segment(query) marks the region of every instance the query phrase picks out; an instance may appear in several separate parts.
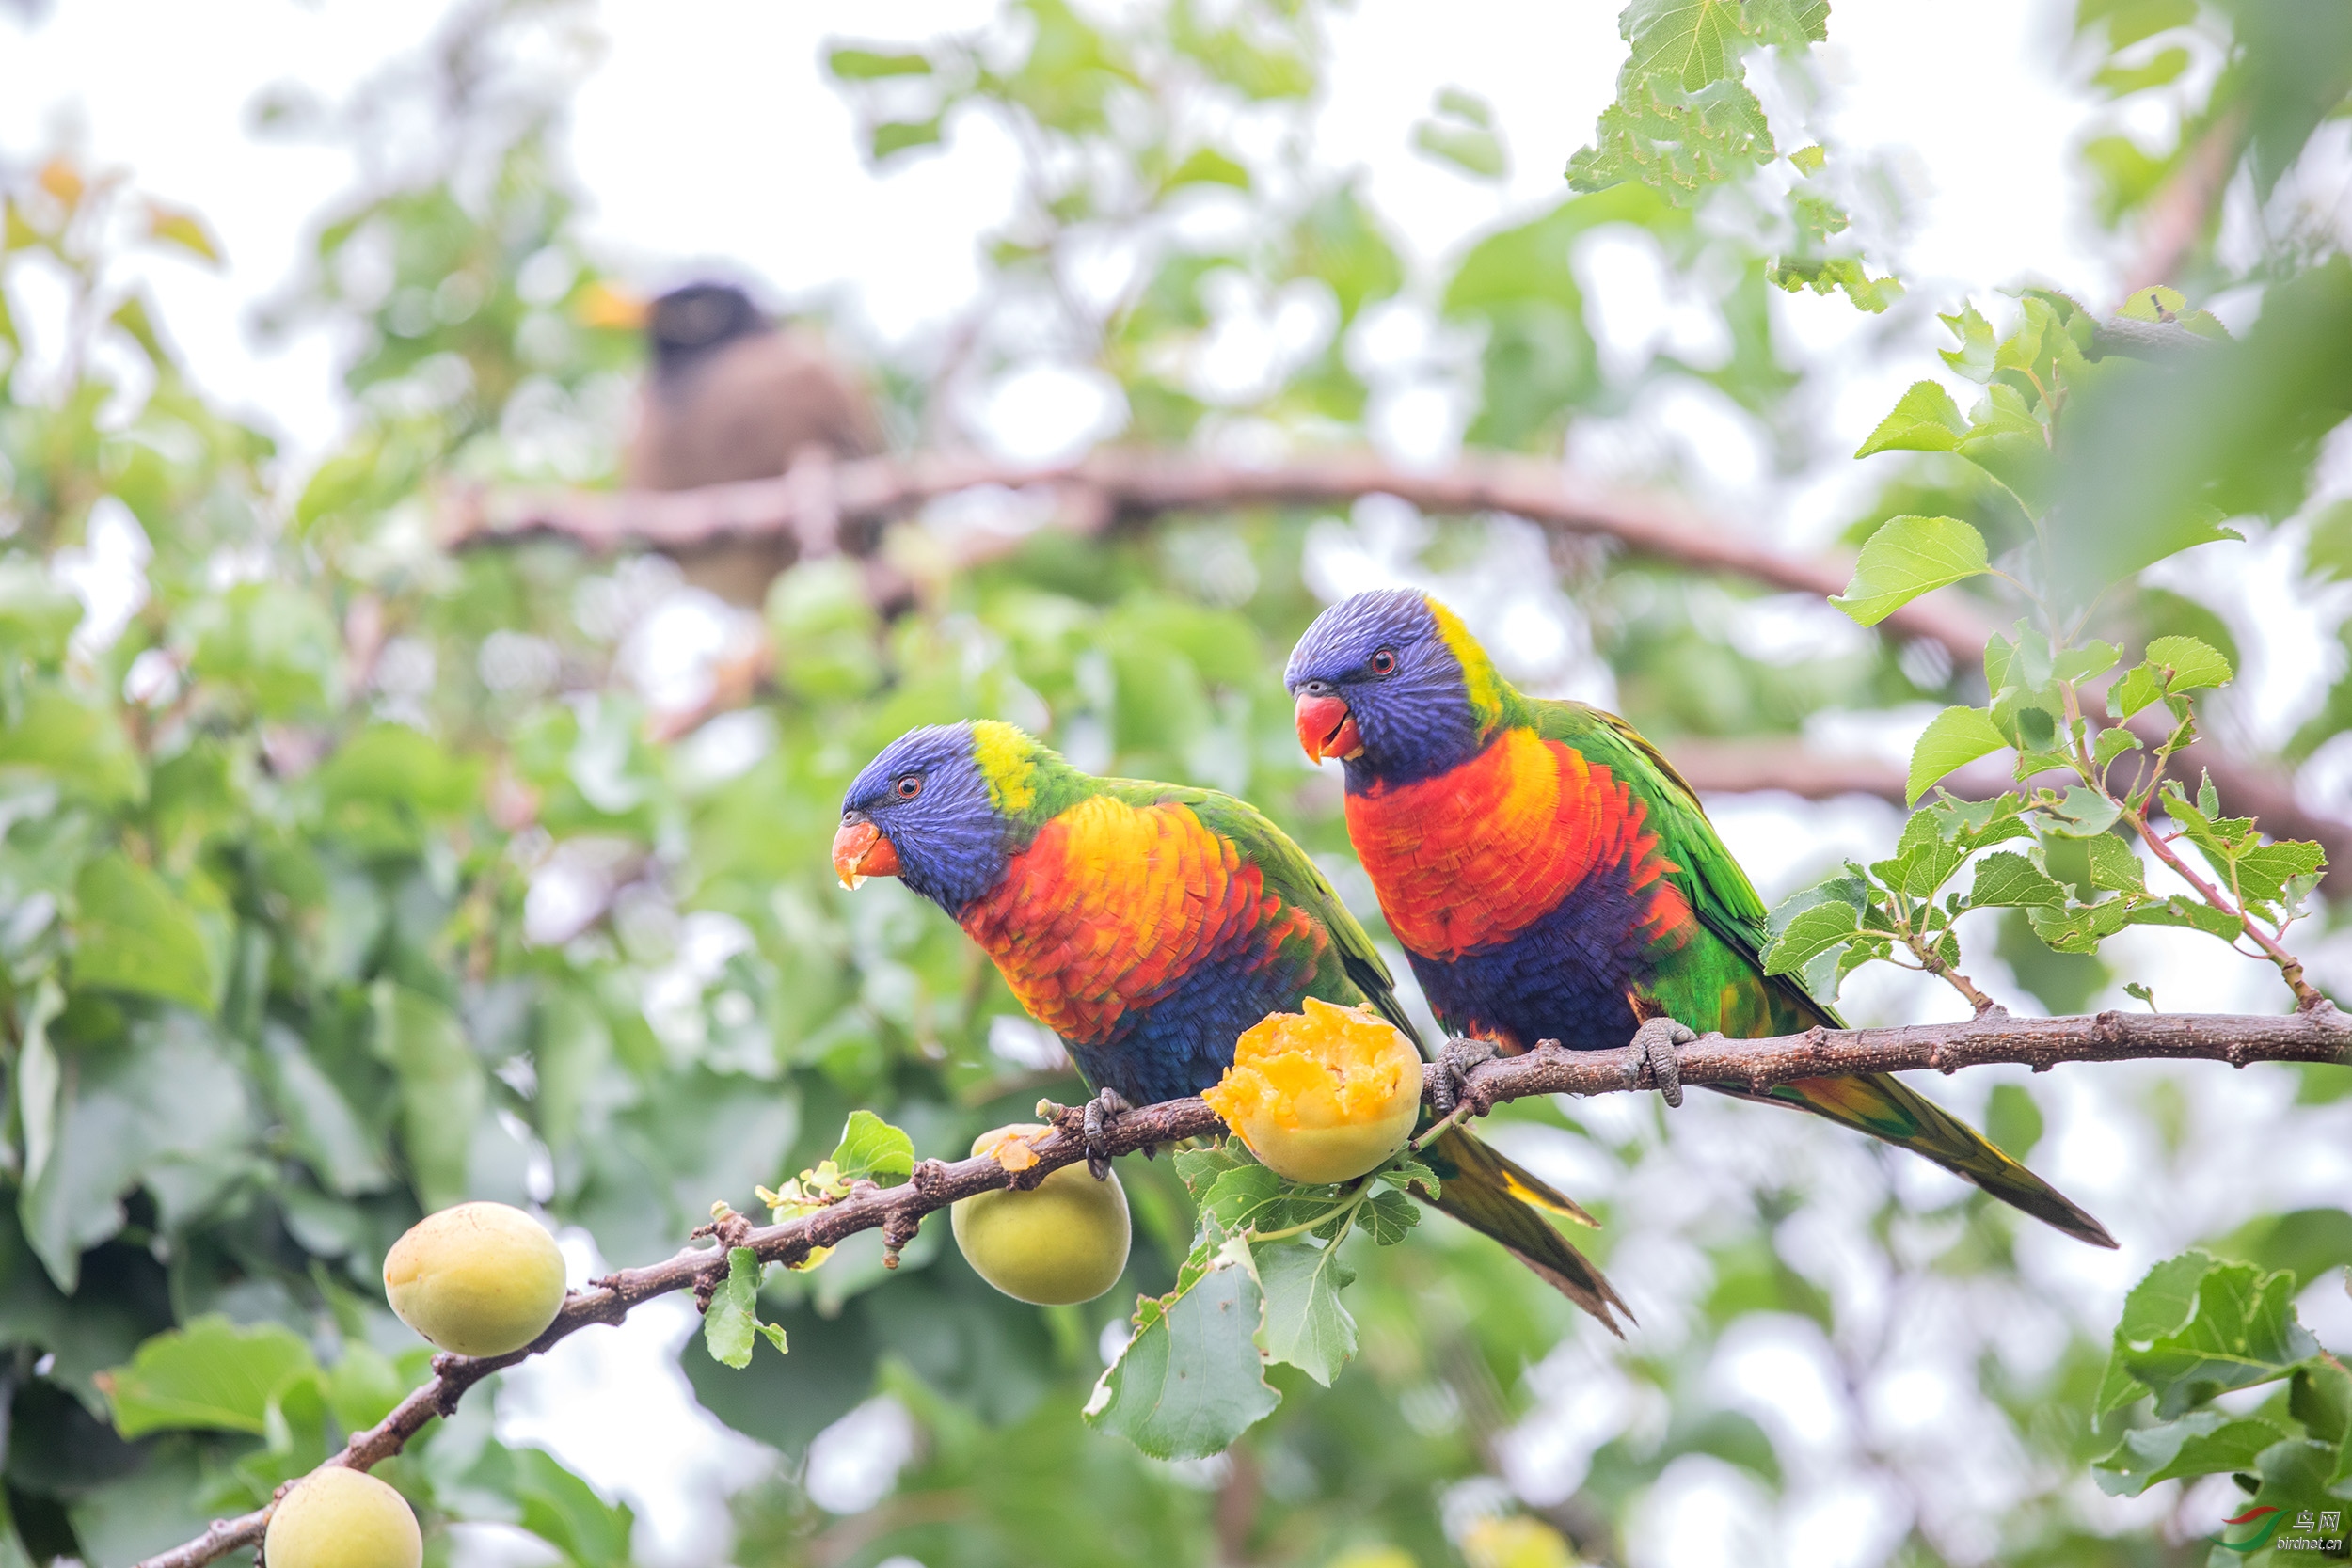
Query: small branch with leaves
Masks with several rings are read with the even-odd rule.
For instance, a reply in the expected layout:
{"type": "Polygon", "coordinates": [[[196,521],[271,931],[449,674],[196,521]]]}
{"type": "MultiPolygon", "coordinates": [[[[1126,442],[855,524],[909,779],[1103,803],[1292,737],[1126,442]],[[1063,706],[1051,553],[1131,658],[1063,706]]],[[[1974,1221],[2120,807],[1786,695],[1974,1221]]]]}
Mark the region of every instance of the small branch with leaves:
{"type": "MultiPolygon", "coordinates": [[[[863,1230],[882,1230],[893,1253],[911,1240],[926,1216],[986,1191],[1033,1188],[1048,1174],[1087,1158],[1082,1112],[1052,1105],[1050,1130],[994,1153],[953,1163],[915,1160],[905,1134],[864,1112],[853,1117],[834,1158],[775,1196],[783,1222],[760,1227],[723,1207],[702,1233],[716,1244],[691,1247],[656,1265],[615,1272],[569,1295],[552,1324],[526,1348],[495,1357],[435,1356],[432,1376],[373,1427],[355,1433],[326,1465],[366,1470],[393,1456],[489,1375],[547,1351],[587,1325],[616,1323],[644,1301],[690,1290],[706,1307],[706,1338],[714,1354],[740,1366],[763,1329],[755,1307],[758,1277],[767,1265],[801,1266],[863,1230]]],[[[1200,1369],[1224,1403],[1192,1430],[1119,1419],[1123,1380],[1149,1375],[1156,1328],[1160,1376],[1169,1372],[1165,1342],[1173,1314],[1242,1306],[1254,1326],[1276,1293],[1300,1307],[1262,1353],[1296,1363],[1326,1383],[1353,1346],[1353,1326],[1336,1294],[1346,1276],[1330,1255],[1351,1227],[1385,1243],[1399,1240],[1419,1218],[1405,1191],[1435,1180],[1409,1154],[1358,1182],[1316,1189],[1280,1182],[1231,1141],[1176,1156],[1204,1212],[1204,1238],[1169,1297],[1141,1302],[1136,1337],[1097,1392],[1097,1423],[1173,1453],[1200,1449],[1234,1418],[1250,1425],[1279,1398],[1262,1379],[1263,1357],[1245,1332],[1232,1363],[1200,1369]],[[1262,1247],[1280,1234],[1301,1250],[1269,1266],[1262,1247]]],[[[1964,1022],[1835,1031],[1747,1040],[1708,1036],[1677,1049],[1681,1083],[1727,1085],[1754,1092],[1801,1078],[2005,1063],[2034,1068],[2137,1059],[2352,1064],[2352,1031],[2331,1008],[2280,1016],[2103,1015],[2027,1020],[1994,1007],[1964,1022]]],[[[1470,1115],[1527,1096],[1620,1092],[1652,1087],[1649,1063],[1637,1047],[1572,1052],[1549,1046],[1472,1069],[1458,1097],[1470,1115]]],[[[1135,1108],[1108,1121],[1103,1146],[1114,1155],[1218,1136],[1225,1125],[1199,1098],[1135,1108]]],[[[270,1509],[215,1523],[198,1539],[146,1560],[139,1568],[194,1568],[262,1541],[270,1509]]]]}

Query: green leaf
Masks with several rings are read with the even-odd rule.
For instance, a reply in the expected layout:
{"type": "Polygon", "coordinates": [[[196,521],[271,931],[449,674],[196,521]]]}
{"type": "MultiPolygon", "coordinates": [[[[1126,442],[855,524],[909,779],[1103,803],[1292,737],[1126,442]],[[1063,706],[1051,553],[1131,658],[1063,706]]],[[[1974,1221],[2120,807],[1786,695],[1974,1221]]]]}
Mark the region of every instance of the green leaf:
{"type": "MultiPolygon", "coordinates": [[[[1340,1298],[1340,1291],[1352,1281],[1355,1274],[1338,1261],[1339,1243],[1320,1244],[1302,1239],[1254,1245],[1250,1250],[1264,1302],[1261,1343],[1270,1359],[1298,1367],[1327,1388],[1357,1348],[1356,1323],[1340,1298]]],[[[1391,1193],[1399,1202],[1408,1202],[1401,1195],[1391,1193]]]]}
{"type": "Polygon", "coordinates": [[[1969,763],[2009,745],[1985,710],[1973,707],[1948,706],[1931,720],[1915,743],[1907,772],[1906,800],[1913,805],[1938,781],[1969,763]]]}
{"type": "Polygon", "coordinates": [[[2127,1295],[2114,1335],[2113,1351],[2093,1406],[2094,1420],[2144,1396],[2147,1390],[2131,1376],[2122,1360],[2127,1351],[2175,1332],[2187,1322],[2195,1307],[2199,1283],[2217,1262],[2209,1253],[2194,1250],[2155,1264],[2127,1295]]]}
{"type": "Polygon", "coordinates": [[[2094,1463],[2094,1478],[2102,1490],[2114,1496],[2137,1496],[2160,1481],[2178,1478],[2252,1470],[2263,1451],[2288,1435],[2283,1429],[2267,1420],[2232,1418],[2221,1411],[2196,1411],[2178,1419],[2126,1433],[2116,1449],[2094,1463]]]}
{"type": "Polygon", "coordinates": [[[1948,392],[1939,384],[1923,380],[1913,384],[1853,455],[1858,459],[1887,451],[1953,451],[1969,428],[1948,392]]]}
{"type": "Polygon", "coordinates": [[[2066,901],[2065,890],[2025,855],[2005,851],[1990,855],[1978,862],[1968,902],[1971,908],[1997,907],[2062,906],[2066,901]]]}
{"type": "Polygon", "coordinates": [[[2207,1269],[2198,1282],[2194,1312],[2185,1325],[2121,1353],[2125,1370],[2155,1395],[2158,1417],[2169,1418],[2225,1391],[2283,1378],[2319,1352],[2316,1343],[2296,1318],[2292,1305],[2296,1277],[2286,1271],[2265,1275],[2251,1264],[2218,1263],[2207,1269]]]}
{"type": "Polygon", "coordinates": [[[1246,191],[1252,187],[1251,176],[1244,166],[1217,150],[1204,147],[1197,150],[1181,162],[1163,182],[1164,188],[1170,189],[1190,184],[1219,184],[1246,191]]]}
{"type": "Polygon", "coordinates": [[[757,1328],[756,1297],[763,1266],[750,1247],[730,1248],[726,1275],[713,1293],[704,1320],[704,1342],[712,1359],[739,1370],[750,1364],[757,1328]]]}
{"type": "Polygon", "coordinates": [[[72,972],[75,985],[105,988],[162,998],[208,1013],[215,1006],[222,976],[215,974],[209,946],[194,911],[156,874],[117,851],[88,862],[77,879],[72,972]]]}
{"type": "Polygon", "coordinates": [[[108,805],[135,801],[144,796],[147,778],[119,716],[106,708],[84,704],[59,690],[45,688],[29,693],[13,722],[0,723],[0,776],[16,768],[37,771],[70,794],[108,805]]]}
{"type": "Polygon", "coordinates": [[[2081,785],[2074,785],[2043,811],[2042,817],[2042,832],[2085,839],[2106,835],[2121,815],[2121,805],[2099,792],[2081,785]]]}
{"type": "Polygon", "coordinates": [[[20,556],[0,560],[0,653],[10,653],[40,665],[54,665],[63,657],[71,636],[83,618],[84,606],[71,590],[54,580],[38,560],[20,556]]]}
{"type": "Polygon", "coordinates": [[[149,239],[181,249],[217,267],[224,259],[216,243],[199,216],[190,211],[171,207],[151,199],[144,201],[149,239]]]}
{"type": "Polygon", "coordinates": [[[1894,856],[1870,865],[1870,873],[1887,887],[1918,899],[1931,898],[1965,860],[1970,848],[1956,836],[1947,837],[1943,831],[1944,822],[1933,813],[1915,813],[1906,821],[1894,856]]]}
{"type": "Polygon", "coordinates": [[[1148,1455],[1163,1459],[1204,1458],[1220,1452],[1279,1404],[1281,1396],[1265,1383],[1255,1338],[1262,1327],[1263,1299],[1243,1243],[1228,1244],[1212,1221],[1178,1277],[1178,1289],[1162,1297],[1139,1299],[1134,1336],[1099,1380],[1083,1414],[1093,1427],[1124,1437],[1148,1455]]]}
{"type": "Polygon", "coordinates": [[[1474,126],[1462,126],[1423,119],[1413,127],[1410,144],[1419,150],[1453,166],[1478,179],[1501,180],[1508,173],[1508,161],[1500,139],[1490,130],[1474,126]]]}
{"type": "Polygon", "coordinates": [[[1232,1168],[1217,1176],[1199,1200],[1202,1213],[1214,1215],[1219,1227],[1229,1235],[1251,1228],[1262,1232],[1282,1229],[1303,1222],[1333,1207],[1332,1189],[1326,1187],[1303,1187],[1288,1182],[1265,1166],[1252,1164],[1232,1168]]]}
{"type": "MultiPolygon", "coordinates": [[[[1400,1190],[1391,1188],[1375,1194],[1356,1211],[1356,1226],[1381,1246],[1392,1245],[1403,1240],[1421,1222],[1421,1209],[1400,1190]]],[[[1428,1184],[1428,1192],[1434,1198],[1438,1189],[1433,1176],[1428,1184]]]]}
{"type": "MultiPolygon", "coordinates": [[[[1951,371],[1980,385],[1989,381],[1994,370],[1995,341],[1990,323],[1971,305],[1965,305],[1958,315],[1942,315],[1938,318],[1952,331],[1961,343],[1958,349],[1938,351],[1951,371]]],[[[1955,406],[1952,417],[1957,425],[1958,412],[1955,406]]]]}
{"type": "Polygon", "coordinates": [[[2143,663],[2136,666],[2109,687],[2107,696],[2107,710],[2111,717],[2122,719],[2128,718],[2158,701],[2164,695],[2162,677],[2153,666],[2143,663]]]}
{"type": "Polygon", "coordinates": [[[870,1179],[885,1185],[904,1180],[911,1177],[915,1156],[910,1134],[861,1108],[851,1113],[831,1159],[846,1180],[870,1179]]]}
{"type": "Polygon", "coordinates": [[[294,1380],[317,1373],[317,1366],[304,1339],[281,1325],[267,1323],[241,1328],[221,1315],[207,1315],[144,1341],[129,1364],[100,1375],[100,1386],[108,1395],[118,1430],[128,1439],[168,1429],[232,1431],[260,1435],[267,1433],[269,1408],[294,1380]]]}
{"type": "Polygon", "coordinates": [[[2343,1443],[2352,1429],[2352,1372],[2337,1360],[2323,1357],[2295,1371],[2290,1387],[2289,1414],[2306,1427],[2312,1436],[2332,1443],[2343,1443]]]}
{"type": "Polygon", "coordinates": [[[865,81],[929,75],[934,71],[930,61],[922,54],[898,52],[880,52],[851,47],[833,49],[826,57],[827,69],[832,75],[842,80],[865,81]]]}
{"type": "Polygon", "coordinates": [[[2125,899],[2112,899],[2101,903],[2064,910],[2035,908],[2028,911],[2029,922],[2036,935],[2054,950],[2062,953],[2093,953],[2101,942],[2132,923],[2133,904],[2125,899]]]}
{"type": "Polygon", "coordinates": [[[1379,1181],[1402,1190],[1418,1187],[1427,1196],[1434,1198],[1441,1193],[1440,1180],[1430,1166],[1410,1155],[1399,1155],[1374,1174],[1379,1181]]]}
{"type": "Polygon", "coordinates": [[[2177,635],[2153,639],[2146,648],[2147,663],[2163,673],[2165,692],[2169,695],[2226,684],[2233,674],[2230,663],[2220,652],[2194,636],[2177,635]]]}
{"type": "Polygon", "coordinates": [[[1821,145],[1814,144],[1798,150],[1788,154],[1789,161],[1804,175],[1808,177],[1819,172],[1825,166],[1826,150],[1821,145]]]}
{"type": "Polygon", "coordinates": [[[2234,940],[2244,929],[2237,916],[2192,896],[2176,895],[2165,899],[2133,903],[2127,924],[2185,927],[2201,930],[2225,941],[2234,940]]]}
{"type": "Polygon", "coordinates": [[[2100,731],[2093,745],[2093,766],[2102,775],[2116,759],[2126,752],[2142,749],[2142,742],[2133,731],[2120,724],[2100,731]]]}
{"type": "Polygon", "coordinates": [[[362,730],[341,747],[320,767],[314,778],[324,799],[331,807],[354,801],[373,801],[412,810],[428,816],[445,816],[465,810],[476,798],[478,764],[453,756],[432,738],[404,724],[378,723],[362,730]]]}
{"type": "Polygon", "coordinates": [[[243,1076],[213,1025],[197,1014],[177,1011],[134,1022],[122,1037],[99,1050],[72,1052],[72,1068],[56,1091],[52,1149],[36,1179],[28,1180],[16,1197],[25,1237],[58,1287],[71,1294],[76,1286],[83,1251],[115,1235],[124,1223],[121,1195],[141,1184],[156,1201],[167,1232],[205,1210],[227,1191],[259,1174],[246,1147],[256,1133],[254,1110],[243,1076]]]}
{"type": "Polygon", "coordinates": [[[1883,523],[1862,547],[1852,580],[1844,594],[1830,600],[1862,626],[1873,626],[1921,594],[1986,572],[1990,568],[1983,538],[1972,526],[1953,518],[1903,515],[1883,523]]]}
{"type": "Polygon", "coordinates": [[[2083,840],[2089,863],[2091,885],[2095,888],[2112,892],[2137,893],[2145,891],[2143,864],[2128,842],[2108,833],[2102,833],[2083,840]]]}
{"type": "Polygon", "coordinates": [[[1802,970],[1812,958],[1852,939],[1858,931],[1858,911],[1842,902],[1819,903],[1795,914],[1766,955],[1764,967],[1766,974],[1784,974],[1802,970]]]}
{"type": "Polygon", "coordinates": [[[421,992],[385,978],[372,990],[375,1054],[391,1068],[399,1085],[401,1141],[413,1182],[428,1212],[462,1200],[469,1195],[469,1163],[475,1130],[486,1101],[486,1076],[457,1018],[439,1003],[421,992]]]}
{"type": "Polygon", "coordinates": [[[910,121],[886,121],[874,124],[869,135],[870,156],[877,164],[912,150],[939,144],[943,139],[943,119],[935,116],[928,119],[910,121]]]}
{"type": "Polygon", "coordinates": [[[2121,648],[2115,643],[2094,641],[2080,647],[2068,649],[2053,659],[2053,674],[2057,679],[2077,683],[2091,679],[2114,667],[2120,657],[2121,648]]]}

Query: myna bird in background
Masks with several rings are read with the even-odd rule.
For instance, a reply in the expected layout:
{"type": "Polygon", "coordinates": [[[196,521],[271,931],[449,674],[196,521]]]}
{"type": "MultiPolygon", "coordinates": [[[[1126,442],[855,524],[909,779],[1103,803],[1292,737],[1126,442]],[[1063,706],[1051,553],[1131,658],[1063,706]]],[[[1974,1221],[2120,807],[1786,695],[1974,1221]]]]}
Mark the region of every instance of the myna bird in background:
{"type": "MultiPolygon", "coordinates": [[[[624,467],[624,482],[633,488],[671,491],[781,476],[805,449],[818,447],[838,460],[872,456],[884,449],[880,422],[868,391],[835,361],[814,333],[774,325],[736,284],[704,281],[674,289],[643,307],[614,299],[646,331],[651,359],[624,467]]],[[[735,603],[758,606],[771,578],[792,562],[796,547],[787,540],[726,539],[675,553],[689,580],[735,603]]],[[[624,319],[608,305],[600,313],[612,325],[624,319]]]]}

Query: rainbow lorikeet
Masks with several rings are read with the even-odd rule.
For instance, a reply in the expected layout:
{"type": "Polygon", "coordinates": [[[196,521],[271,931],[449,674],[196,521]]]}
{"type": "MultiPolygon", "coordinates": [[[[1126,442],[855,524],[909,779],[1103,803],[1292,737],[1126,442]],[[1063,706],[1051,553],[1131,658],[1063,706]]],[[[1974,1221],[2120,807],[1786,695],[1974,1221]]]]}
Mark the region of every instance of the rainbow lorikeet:
{"type": "MultiPolygon", "coordinates": [[[[1248,803],[1211,790],[1089,776],[1011,725],[983,721],[913,730],[878,754],[849,788],[832,858],[845,886],[871,876],[894,876],[946,911],[988,953],[1027,1011],[1063,1040],[1098,1098],[1087,1107],[1089,1127],[1129,1106],[1195,1095],[1216,1084],[1232,1059],[1238,1036],[1274,1011],[1299,1011],[1304,998],[1375,1009],[1421,1045],[1372,942],[1302,849],[1248,803]]],[[[1458,1127],[1435,1139],[1421,1154],[1440,1179],[1435,1206],[1502,1243],[1553,1286],[1615,1330],[1611,1308],[1631,1315],[1610,1284],[1538,1210],[1593,1223],[1576,1204],[1458,1127]]]]}
{"type": "MultiPolygon", "coordinates": [[[[1749,1038],[1842,1023],[1791,977],[1763,974],[1766,909],[1688,786],[1661,753],[1617,717],[1580,703],[1527,699],[1511,687],[1453,612],[1413,590],[1361,593],[1323,612],[1295,648],[1285,675],[1309,758],[1343,760],[1349,836],[1439,1022],[1461,1039],[1446,1053],[1455,1062],[1553,1039],[1573,1050],[1641,1045],[1671,1103],[1680,1103],[1672,1047],[1704,1029],[1749,1038]]],[[[1970,1128],[1887,1074],[1794,1081],[1754,1095],[1719,1085],[1721,1091],[1793,1105],[1913,1150],[2073,1237],[2113,1247],[2101,1224],[1970,1128]]]]}

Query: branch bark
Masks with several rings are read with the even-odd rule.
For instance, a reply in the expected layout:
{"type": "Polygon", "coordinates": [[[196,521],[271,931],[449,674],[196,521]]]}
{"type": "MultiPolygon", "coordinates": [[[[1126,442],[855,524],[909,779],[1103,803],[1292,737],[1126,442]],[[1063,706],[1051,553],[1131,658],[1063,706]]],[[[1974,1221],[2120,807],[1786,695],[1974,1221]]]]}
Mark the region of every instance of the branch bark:
{"type": "MultiPolygon", "coordinates": [[[[2316,1011],[2281,1016],[2124,1014],[2030,1020],[1994,1010],[1963,1022],[1834,1031],[1745,1040],[1708,1036],[1677,1048],[1681,1082],[1757,1091],[1799,1079],[2010,1063],[2042,1071],[2061,1063],[2140,1059],[2352,1064],[2352,1026],[2330,1006],[2316,1011]]],[[[553,1324],[528,1348],[499,1357],[436,1356],[433,1375],[378,1425],[355,1434],[326,1465],[367,1469],[390,1457],[488,1375],[545,1351],[585,1326],[620,1322],[634,1307],[656,1296],[690,1289],[706,1300],[726,1273],[726,1247],[687,1248],[659,1264],[614,1273],[568,1296],[553,1324]]],[[[925,1216],[986,1190],[1032,1187],[1049,1172],[1085,1158],[1081,1112],[1062,1107],[1035,1148],[1038,1164],[1015,1175],[985,1155],[951,1164],[925,1160],[904,1185],[858,1191],[818,1212],[731,1238],[768,1262],[792,1263],[869,1228],[909,1238],[925,1216]]],[[[1568,1052],[1549,1043],[1529,1053],[1492,1060],[1471,1071],[1460,1098],[1477,1115],[1509,1100],[1558,1093],[1586,1095],[1650,1088],[1649,1068],[1637,1047],[1568,1052]]],[[[1223,1123],[1200,1100],[1190,1098],[1142,1107],[1118,1117],[1106,1129],[1105,1145],[1114,1155],[1223,1132],[1223,1123]]],[[[201,1537],[144,1560],[138,1568],[195,1568],[262,1540],[270,1509],[214,1523],[201,1537]]]]}
{"type": "MultiPolygon", "coordinates": [[[[1609,541],[1638,556],[1739,576],[1784,589],[1828,595],[1844,592],[1851,563],[1798,559],[1764,547],[1738,529],[1711,523],[1670,497],[1600,487],[1550,462],[1496,453],[1468,455],[1449,468],[1429,473],[1401,468],[1370,452],[1355,451],[1251,467],[1180,451],[1105,448],[1071,463],[1040,467],[939,458],[866,460],[825,465],[770,480],[674,492],[479,490],[453,492],[442,519],[443,541],[455,549],[557,536],[596,552],[635,546],[683,552],[736,538],[792,537],[803,556],[870,550],[882,524],[944,496],[988,487],[1061,492],[1065,525],[1083,530],[1134,523],[1165,514],[1249,507],[1333,505],[1384,493],[1440,515],[1497,512],[1522,517],[1558,534],[1609,541]]],[[[1936,641],[1965,665],[1980,659],[1992,626],[1963,604],[1941,595],[1905,605],[1885,623],[1901,635],[1936,641]]],[[[965,565],[1019,546],[1016,537],[977,545],[965,565]]]]}

